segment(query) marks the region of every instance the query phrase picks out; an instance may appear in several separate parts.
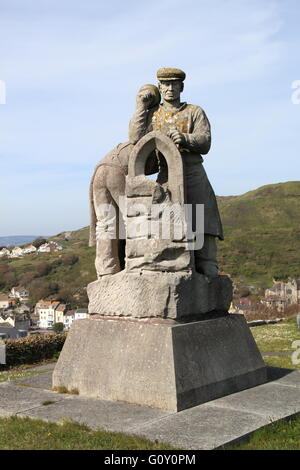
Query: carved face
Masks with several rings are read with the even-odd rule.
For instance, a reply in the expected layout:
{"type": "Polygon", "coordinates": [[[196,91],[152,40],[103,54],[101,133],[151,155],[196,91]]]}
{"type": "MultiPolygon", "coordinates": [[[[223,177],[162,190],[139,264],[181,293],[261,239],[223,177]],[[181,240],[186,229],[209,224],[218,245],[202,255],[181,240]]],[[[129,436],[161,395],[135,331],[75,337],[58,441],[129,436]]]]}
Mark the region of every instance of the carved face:
{"type": "Polygon", "coordinates": [[[175,101],[179,99],[180,98],[180,94],[183,89],[183,82],[180,80],[170,80],[166,81],[161,81],[159,84],[159,90],[161,94],[164,101],[169,102],[175,101]]]}

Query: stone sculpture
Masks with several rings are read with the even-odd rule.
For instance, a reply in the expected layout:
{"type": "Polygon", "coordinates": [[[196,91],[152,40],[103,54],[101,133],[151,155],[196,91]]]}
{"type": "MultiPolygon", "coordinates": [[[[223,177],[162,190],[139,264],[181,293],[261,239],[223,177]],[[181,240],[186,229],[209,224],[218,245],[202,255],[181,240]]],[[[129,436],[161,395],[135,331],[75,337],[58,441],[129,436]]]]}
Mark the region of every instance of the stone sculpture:
{"type": "MultiPolygon", "coordinates": [[[[217,252],[215,238],[223,239],[223,232],[215,195],[202,165],[203,160],[202,155],[208,153],[211,143],[211,134],[210,125],[205,113],[200,107],[180,102],[180,95],[183,90],[183,82],[186,74],[180,69],[168,68],[158,69],[157,76],[159,83],[159,90],[163,98],[163,102],[154,107],[149,107],[150,96],[146,89],[138,91],[136,109],[129,126],[129,138],[131,143],[135,144],[147,133],[153,131],[159,131],[170,137],[178,147],[181,154],[184,166],[184,175],[186,191],[186,203],[192,204],[194,209],[197,204],[204,204],[204,248],[195,251],[195,267],[197,271],[211,277],[217,276],[218,270],[216,256],[217,252]]],[[[162,159],[160,163],[160,181],[167,181],[166,168],[162,159]]]]}
{"type": "MultiPolygon", "coordinates": [[[[120,203],[125,194],[125,181],[128,170],[128,163],[130,154],[134,146],[129,141],[118,145],[102,159],[97,165],[91,180],[89,194],[91,223],[90,224],[90,231],[89,246],[96,246],[96,254],[95,265],[98,278],[104,275],[114,274],[124,269],[125,263],[125,237],[120,239],[119,234],[125,234],[124,223],[124,207],[120,207],[120,203]]],[[[157,87],[148,84],[141,87],[139,93],[148,92],[152,97],[148,101],[150,109],[158,104],[160,100],[160,95],[157,87]]],[[[154,155],[147,162],[146,174],[154,173],[158,170],[154,155]]]]}
{"type": "Polygon", "coordinates": [[[266,369],[243,315],[229,315],[228,311],[232,298],[232,284],[228,276],[218,275],[215,238],[224,238],[215,196],[202,165],[202,157],[210,148],[210,126],[204,111],[199,107],[179,102],[185,75],[180,69],[160,69],[157,74],[163,103],[159,103],[159,92],[153,85],[142,87],[138,93],[136,110],[129,127],[129,142],[118,145],[96,168],[90,187],[91,213],[92,217],[90,242],[97,244],[96,265],[98,279],[87,286],[90,318],[73,323],[53,375],[53,386],[79,390],[79,394],[109,400],[118,400],[177,411],[266,382],[266,369]],[[204,208],[204,225],[198,224],[197,205],[204,208]],[[126,241],[115,232],[123,222],[126,241]],[[146,176],[158,170],[157,181],[146,176]],[[125,255],[120,255],[120,245],[126,242],[125,255]],[[188,202],[192,207],[192,218],[187,206],[188,202]]]}

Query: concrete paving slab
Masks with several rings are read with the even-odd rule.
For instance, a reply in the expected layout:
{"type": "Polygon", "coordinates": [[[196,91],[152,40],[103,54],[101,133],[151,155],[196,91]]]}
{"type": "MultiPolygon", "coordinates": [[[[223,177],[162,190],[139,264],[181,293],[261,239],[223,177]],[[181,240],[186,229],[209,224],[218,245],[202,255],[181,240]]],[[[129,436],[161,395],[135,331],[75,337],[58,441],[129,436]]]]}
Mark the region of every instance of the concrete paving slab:
{"type": "Polygon", "coordinates": [[[92,429],[102,429],[115,432],[122,432],[160,441],[178,448],[187,449],[211,449],[222,446],[240,439],[259,428],[279,419],[285,418],[300,412],[300,371],[273,368],[268,368],[270,382],[256,387],[221,398],[177,413],[121,402],[116,402],[93,399],[75,395],[61,394],[40,388],[36,388],[37,383],[42,386],[51,384],[51,372],[47,372],[34,376],[23,378],[22,386],[11,382],[0,383],[0,416],[7,416],[14,414],[56,422],[62,419],[72,419],[86,425],[92,429]],[[48,399],[56,403],[46,406],[41,404],[48,399]]]}
{"type": "Polygon", "coordinates": [[[103,429],[108,431],[130,433],[131,429],[148,423],[157,422],[164,416],[168,416],[170,412],[164,411],[154,408],[147,407],[120,402],[115,402],[69,395],[65,394],[56,394],[62,398],[59,402],[48,406],[37,407],[27,412],[21,414],[32,418],[43,419],[50,421],[57,421],[63,419],[71,419],[86,425],[92,429],[103,429]]]}
{"type": "Polygon", "coordinates": [[[18,386],[8,382],[0,383],[0,415],[4,416],[7,412],[10,414],[17,414],[41,406],[44,401],[49,400],[61,401],[61,396],[54,392],[22,386],[18,386]]]}
{"type": "Polygon", "coordinates": [[[274,421],[294,414],[300,411],[300,393],[298,387],[288,386],[283,386],[274,382],[270,382],[270,383],[262,385],[215,400],[206,404],[209,407],[219,407],[223,409],[235,410],[242,412],[247,412],[265,417],[266,425],[274,421]]]}
{"type": "Polygon", "coordinates": [[[144,437],[152,441],[156,440],[182,449],[203,450],[209,450],[223,445],[228,442],[236,440],[238,436],[243,436],[265,425],[265,419],[259,415],[222,408],[212,406],[208,408],[207,404],[204,404],[178,413],[136,429],[131,429],[131,433],[144,437]]]}
{"type": "Polygon", "coordinates": [[[42,372],[42,370],[40,373],[33,375],[21,378],[18,378],[10,382],[16,385],[20,384],[43,389],[47,389],[51,390],[52,388],[52,378],[53,370],[49,370],[51,371],[42,372]]]}

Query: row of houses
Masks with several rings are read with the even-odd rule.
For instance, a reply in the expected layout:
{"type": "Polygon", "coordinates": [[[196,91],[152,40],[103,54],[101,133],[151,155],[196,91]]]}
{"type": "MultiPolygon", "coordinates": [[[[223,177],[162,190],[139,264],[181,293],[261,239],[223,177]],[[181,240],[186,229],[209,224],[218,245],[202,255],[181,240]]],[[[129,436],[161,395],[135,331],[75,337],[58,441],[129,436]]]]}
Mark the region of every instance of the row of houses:
{"type": "Polygon", "coordinates": [[[57,243],[53,241],[51,241],[41,245],[38,249],[33,245],[29,245],[22,248],[18,246],[14,247],[11,251],[7,248],[2,248],[2,250],[0,250],[0,257],[6,256],[10,258],[15,258],[22,257],[25,255],[35,253],[46,253],[55,252],[63,250],[63,247],[57,243]]]}
{"type": "Polygon", "coordinates": [[[35,314],[39,316],[38,325],[40,328],[51,329],[55,323],[62,323],[65,329],[69,329],[73,322],[73,321],[89,317],[88,310],[83,308],[74,310],[68,310],[67,305],[54,300],[50,301],[40,300],[35,307],[35,314]]]}

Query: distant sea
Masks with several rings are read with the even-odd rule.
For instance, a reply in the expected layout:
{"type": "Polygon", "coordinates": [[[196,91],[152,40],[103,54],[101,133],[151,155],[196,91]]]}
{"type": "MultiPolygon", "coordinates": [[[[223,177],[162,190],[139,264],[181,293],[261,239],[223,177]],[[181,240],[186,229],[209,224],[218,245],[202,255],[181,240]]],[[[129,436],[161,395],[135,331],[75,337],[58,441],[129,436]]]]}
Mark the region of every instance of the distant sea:
{"type": "MultiPolygon", "coordinates": [[[[35,239],[39,237],[39,235],[25,235],[23,236],[11,236],[1,237],[0,235],[0,246],[16,246],[31,242],[35,240],[35,239]]],[[[44,237],[43,235],[43,238],[47,238],[46,236],[44,237]]]]}

